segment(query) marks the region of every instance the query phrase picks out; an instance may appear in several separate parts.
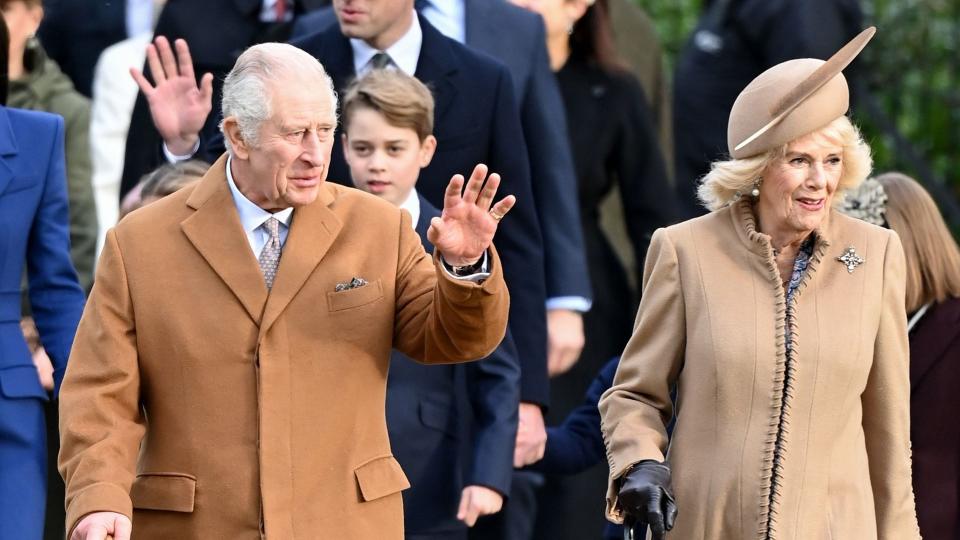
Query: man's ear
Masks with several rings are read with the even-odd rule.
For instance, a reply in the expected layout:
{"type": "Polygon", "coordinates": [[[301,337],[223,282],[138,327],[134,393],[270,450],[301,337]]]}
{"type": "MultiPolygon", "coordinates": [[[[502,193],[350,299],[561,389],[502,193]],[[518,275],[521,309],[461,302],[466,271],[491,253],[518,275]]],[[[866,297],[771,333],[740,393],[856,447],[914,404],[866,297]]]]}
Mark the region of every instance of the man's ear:
{"type": "Polygon", "coordinates": [[[437,147],[437,140],[433,134],[429,135],[422,141],[419,156],[419,165],[421,169],[427,167],[431,162],[437,147]]]}
{"type": "Polygon", "coordinates": [[[245,160],[249,158],[250,147],[244,139],[238,124],[236,117],[231,116],[223,119],[222,124],[222,130],[226,139],[233,150],[233,155],[239,159],[245,160]]]}

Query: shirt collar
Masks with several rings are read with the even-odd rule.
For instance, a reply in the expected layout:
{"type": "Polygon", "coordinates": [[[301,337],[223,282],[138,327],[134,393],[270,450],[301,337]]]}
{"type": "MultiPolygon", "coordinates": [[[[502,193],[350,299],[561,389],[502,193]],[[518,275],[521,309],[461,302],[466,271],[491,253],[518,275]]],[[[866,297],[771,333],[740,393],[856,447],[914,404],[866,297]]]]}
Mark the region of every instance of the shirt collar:
{"type": "Polygon", "coordinates": [[[412,224],[415,230],[419,220],[420,212],[420,202],[417,190],[413,188],[404,202],[399,205],[402,210],[406,210],[412,217],[412,224]]]}
{"type": "Polygon", "coordinates": [[[226,166],[226,173],[227,179],[235,205],[238,211],[242,227],[248,233],[256,230],[266,221],[271,217],[278,219],[284,226],[289,227],[292,214],[293,208],[287,208],[275,213],[271,213],[263,209],[252,202],[242,194],[236,185],[232,174],[231,167],[232,157],[228,156],[226,166]]]}
{"type": "Polygon", "coordinates": [[[462,43],[466,42],[466,23],[465,4],[464,0],[427,0],[419,11],[435,28],[448,37],[462,43]]]}
{"type": "MultiPolygon", "coordinates": [[[[389,55],[393,63],[402,71],[408,75],[414,76],[416,71],[422,44],[422,31],[417,14],[414,10],[411,26],[407,32],[396,42],[384,51],[389,55]]],[[[361,75],[368,71],[370,62],[375,54],[381,51],[372,47],[363,40],[351,37],[350,42],[353,52],[355,74],[361,75]]]]}

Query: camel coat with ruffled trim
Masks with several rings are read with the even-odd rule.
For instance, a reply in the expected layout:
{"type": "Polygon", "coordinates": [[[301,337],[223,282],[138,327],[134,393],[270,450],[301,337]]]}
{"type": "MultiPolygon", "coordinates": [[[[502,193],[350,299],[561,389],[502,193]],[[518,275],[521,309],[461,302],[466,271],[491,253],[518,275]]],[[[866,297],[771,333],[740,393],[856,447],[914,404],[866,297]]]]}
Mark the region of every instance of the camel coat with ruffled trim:
{"type": "Polygon", "coordinates": [[[669,539],[919,539],[910,472],[908,346],[904,305],[904,256],[896,233],[832,212],[819,231],[805,278],[788,307],[768,236],[757,232],[750,202],[743,201],[728,208],[655,232],[646,261],[643,296],[633,335],[623,355],[613,387],[601,398],[600,409],[611,474],[607,501],[610,520],[623,520],[616,496],[620,478],[631,465],[647,458],[670,462],[679,515],[669,539]],[[676,424],[669,446],[664,426],[673,414],[669,389],[677,384],[676,424]],[[851,246],[864,262],[851,270],[837,259],[851,246]],[[792,358],[788,362],[785,345],[788,324],[792,330],[792,358]]]}

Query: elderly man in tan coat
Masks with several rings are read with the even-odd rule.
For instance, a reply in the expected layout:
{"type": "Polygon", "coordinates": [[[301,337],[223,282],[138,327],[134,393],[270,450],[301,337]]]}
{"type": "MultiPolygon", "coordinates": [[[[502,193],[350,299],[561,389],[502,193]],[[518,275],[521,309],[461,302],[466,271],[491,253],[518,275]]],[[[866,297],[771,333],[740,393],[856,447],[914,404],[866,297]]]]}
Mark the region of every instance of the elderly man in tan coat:
{"type": "MultiPolygon", "coordinates": [[[[336,120],[336,98],[323,67],[309,55],[288,45],[264,44],[245,51],[224,83],[222,131],[230,149],[199,183],[132,214],[108,233],[94,289],[80,326],[61,394],[61,470],[67,484],[67,527],[71,539],[147,539],[272,538],[400,539],[403,535],[401,492],[409,483],[391,454],[384,417],[385,383],[391,348],[428,363],[465,361],[486,356],[503,338],[509,301],[492,241],[498,222],[516,201],[511,195],[493,204],[499,177],[479,165],[468,182],[456,175],[448,187],[443,215],[432,222],[429,237],[438,249],[431,263],[405,213],[380,199],[324,182],[336,120]]],[[[175,60],[151,54],[150,62],[164,62],[168,73],[176,71],[175,60]]],[[[192,78],[188,56],[179,67],[192,78]]]]}

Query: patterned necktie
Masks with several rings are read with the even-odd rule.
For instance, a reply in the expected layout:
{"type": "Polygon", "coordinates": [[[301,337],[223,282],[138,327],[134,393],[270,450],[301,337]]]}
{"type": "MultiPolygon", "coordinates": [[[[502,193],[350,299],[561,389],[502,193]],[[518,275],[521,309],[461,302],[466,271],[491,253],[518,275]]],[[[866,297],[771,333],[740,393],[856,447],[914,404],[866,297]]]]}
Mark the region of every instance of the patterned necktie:
{"type": "Polygon", "coordinates": [[[377,52],[373,57],[370,62],[373,69],[382,69],[386,67],[391,64],[392,60],[388,54],[384,52],[377,52]]]}
{"type": "Polygon", "coordinates": [[[276,0],[274,7],[276,22],[286,22],[287,0],[276,0]]]}
{"type": "Polygon", "coordinates": [[[271,217],[261,225],[268,232],[269,237],[259,257],[259,265],[264,277],[268,290],[271,290],[275,279],[281,254],[281,246],[279,233],[280,221],[273,217],[271,217]]]}

